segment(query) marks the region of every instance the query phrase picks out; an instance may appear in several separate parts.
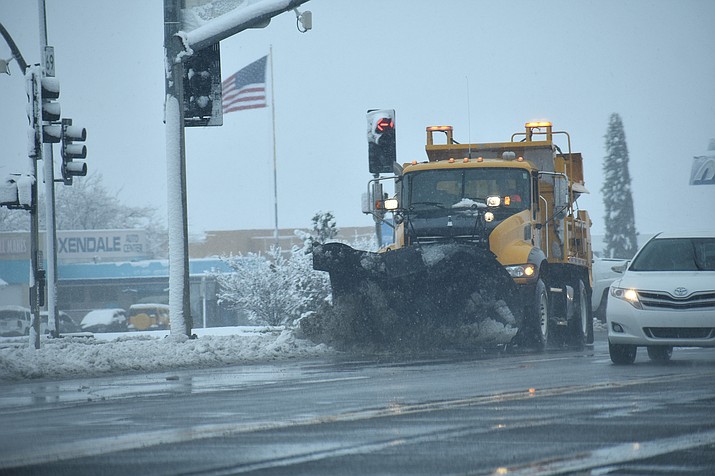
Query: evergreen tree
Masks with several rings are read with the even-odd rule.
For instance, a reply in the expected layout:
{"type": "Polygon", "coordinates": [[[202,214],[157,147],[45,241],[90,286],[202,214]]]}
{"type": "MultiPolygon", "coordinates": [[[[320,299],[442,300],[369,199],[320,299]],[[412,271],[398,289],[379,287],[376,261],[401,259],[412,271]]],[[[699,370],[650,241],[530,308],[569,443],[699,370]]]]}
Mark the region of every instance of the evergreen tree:
{"type": "Polygon", "coordinates": [[[304,244],[304,248],[307,253],[312,253],[312,247],[316,244],[323,244],[335,238],[339,233],[334,216],[331,212],[318,211],[312,218],[312,233],[305,232],[300,230],[296,230],[295,234],[303,240],[304,244]]]}
{"type": "Polygon", "coordinates": [[[602,191],[605,208],[605,226],[606,230],[604,256],[612,258],[631,258],[637,250],[637,236],[635,225],[634,207],[631,190],[631,180],[628,167],[629,157],[622,120],[617,113],[613,113],[610,118],[606,138],[606,155],[603,163],[604,181],[602,191]]]}

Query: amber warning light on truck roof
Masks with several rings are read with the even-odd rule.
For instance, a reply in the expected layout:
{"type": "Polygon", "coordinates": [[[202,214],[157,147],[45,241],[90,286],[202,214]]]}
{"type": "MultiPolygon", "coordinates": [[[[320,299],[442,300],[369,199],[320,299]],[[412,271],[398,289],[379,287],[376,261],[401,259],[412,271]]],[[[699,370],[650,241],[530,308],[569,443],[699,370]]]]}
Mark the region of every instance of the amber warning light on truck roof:
{"type": "Polygon", "coordinates": [[[543,127],[551,127],[552,123],[548,121],[541,121],[537,122],[529,122],[524,125],[528,128],[543,127]]]}
{"type": "Polygon", "coordinates": [[[454,127],[450,126],[428,126],[427,129],[428,133],[430,131],[452,131],[454,127]]]}

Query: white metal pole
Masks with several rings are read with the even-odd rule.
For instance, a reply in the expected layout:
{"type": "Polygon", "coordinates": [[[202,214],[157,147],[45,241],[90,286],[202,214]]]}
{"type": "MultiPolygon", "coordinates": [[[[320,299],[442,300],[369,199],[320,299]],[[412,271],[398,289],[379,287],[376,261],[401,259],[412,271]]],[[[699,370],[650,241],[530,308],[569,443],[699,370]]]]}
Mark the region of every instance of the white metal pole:
{"type": "Polygon", "coordinates": [[[168,211],[169,255],[169,298],[171,329],[171,336],[190,336],[193,325],[191,314],[189,278],[187,201],[186,192],[185,141],[183,119],[183,65],[177,58],[179,53],[183,50],[180,39],[174,35],[180,30],[180,14],[181,0],[164,0],[165,37],[164,41],[167,67],[165,109],[168,211]]]}
{"type": "Polygon", "coordinates": [[[278,212],[277,180],[277,163],[276,140],[275,115],[275,106],[274,83],[273,62],[272,45],[269,46],[269,55],[271,75],[271,100],[272,122],[273,144],[273,168],[274,190],[274,236],[276,249],[280,246],[279,241],[278,212]]]}
{"type": "MultiPolygon", "coordinates": [[[[59,321],[57,317],[57,270],[55,204],[54,173],[54,165],[52,144],[43,144],[45,195],[45,208],[46,212],[45,223],[45,230],[46,288],[46,299],[48,320],[47,325],[48,330],[55,335],[59,336],[59,321]]],[[[45,0],[38,0],[38,6],[40,18],[40,41],[43,75],[47,70],[46,60],[44,50],[48,43],[46,21],[45,0]]]]}

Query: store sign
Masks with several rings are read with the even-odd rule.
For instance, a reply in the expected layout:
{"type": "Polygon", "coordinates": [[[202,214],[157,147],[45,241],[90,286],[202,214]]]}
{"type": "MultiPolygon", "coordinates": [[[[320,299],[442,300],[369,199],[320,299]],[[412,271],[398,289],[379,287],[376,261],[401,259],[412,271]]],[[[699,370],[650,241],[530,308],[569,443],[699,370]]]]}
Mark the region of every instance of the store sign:
{"type": "Polygon", "coordinates": [[[96,260],[128,260],[148,257],[149,253],[146,234],[143,230],[89,230],[85,231],[57,232],[57,251],[58,259],[65,260],[91,259],[96,260]]]}
{"type": "MultiPolygon", "coordinates": [[[[91,230],[69,231],[57,231],[57,242],[56,249],[58,260],[63,261],[129,261],[150,258],[151,254],[148,247],[147,236],[145,230],[126,229],[128,230],[91,230]]],[[[28,232],[9,232],[0,234],[0,259],[11,259],[28,258],[30,251],[30,237],[28,232]]],[[[39,244],[42,251],[45,247],[44,233],[40,233],[39,244]]]]}
{"type": "Polygon", "coordinates": [[[16,236],[20,234],[6,234],[6,236],[0,236],[0,255],[21,255],[29,253],[29,238],[23,235],[21,236],[16,236]]]}

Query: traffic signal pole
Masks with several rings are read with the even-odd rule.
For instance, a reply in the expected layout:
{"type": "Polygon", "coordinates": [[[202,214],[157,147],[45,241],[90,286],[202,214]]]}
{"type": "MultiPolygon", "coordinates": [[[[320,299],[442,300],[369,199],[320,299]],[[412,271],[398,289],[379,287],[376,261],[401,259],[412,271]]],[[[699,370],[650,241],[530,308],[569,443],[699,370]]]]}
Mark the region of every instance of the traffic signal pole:
{"type": "MultiPolygon", "coordinates": [[[[32,139],[34,144],[30,158],[29,172],[34,180],[31,186],[30,223],[30,244],[31,264],[29,290],[29,297],[32,319],[32,323],[30,331],[30,345],[36,349],[40,349],[40,326],[39,291],[42,284],[39,275],[39,247],[38,224],[37,202],[38,198],[37,187],[37,160],[41,160],[42,150],[40,143],[36,134],[32,139]]],[[[6,41],[12,51],[13,57],[18,63],[23,73],[27,77],[30,69],[8,31],[0,24],[0,33],[6,41]]],[[[26,88],[32,87],[32,91],[27,90],[28,96],[32,97],[40,91],[41,86],[35,82],[26,81],[26,88]]],[[[32,119],[33,124],[39,119],[35,114],[40,112],[34,111],[29,114],[35,115],[32,119]]]]}
{"type": "Polygon", "coordinates": [[[169,252],[169,303],[172,336],[191,336],[192,324],[190,301],[187,204],[185,155],[184,112],[184,60],[230,36],[246,29],[266,26],[273,16],[296,8],[309,0],[268,0],[236,9],[222,16],[221,28],[210,22],[189,32],[182,31],[181,12],[182,0],[164,0],[165,96],[165,110],[168,212],[169,252]]]}
{"type": "Polygon", "coordinates": [[[168,232],[169,238],[169,287],[170,327],[172,336],[191,336],[192,324],[190,301],[189,273],[188,234],[185,152],[183,80],[183,65],[180,58],[184,50],[181,39],[175,34],[181,30],[180,18],[181,0],[164,0],[164,38],[166,78],[165,116],[166,136],[168,232]]]}
{"type": "MultiPolygon", "coordinates": [[[[45,232],[46,244],[45,248],[46,258],[46,295],[48,328],[55,336],[59,336],[59,321],[57,311],[57,267],[56,236],[56,213],[54,178],[54,166],[53,149],[51,143],[43,143],[43,149],[45,193],[45,209],[46,213],[45,224],[45,232]]],[[[45,0],[38,0],[38,7],[40,18],[40,43],[41,53],[45,51],[48,44],[45,5],[45,0]]],[[[42,63],[44,74],[48,76],[54,76],[54,64],[48,65],[48,55],[42,54],[42,63]]],[[[54,61],[54,55],[52,55],[50,61],[54,61]]]]}

